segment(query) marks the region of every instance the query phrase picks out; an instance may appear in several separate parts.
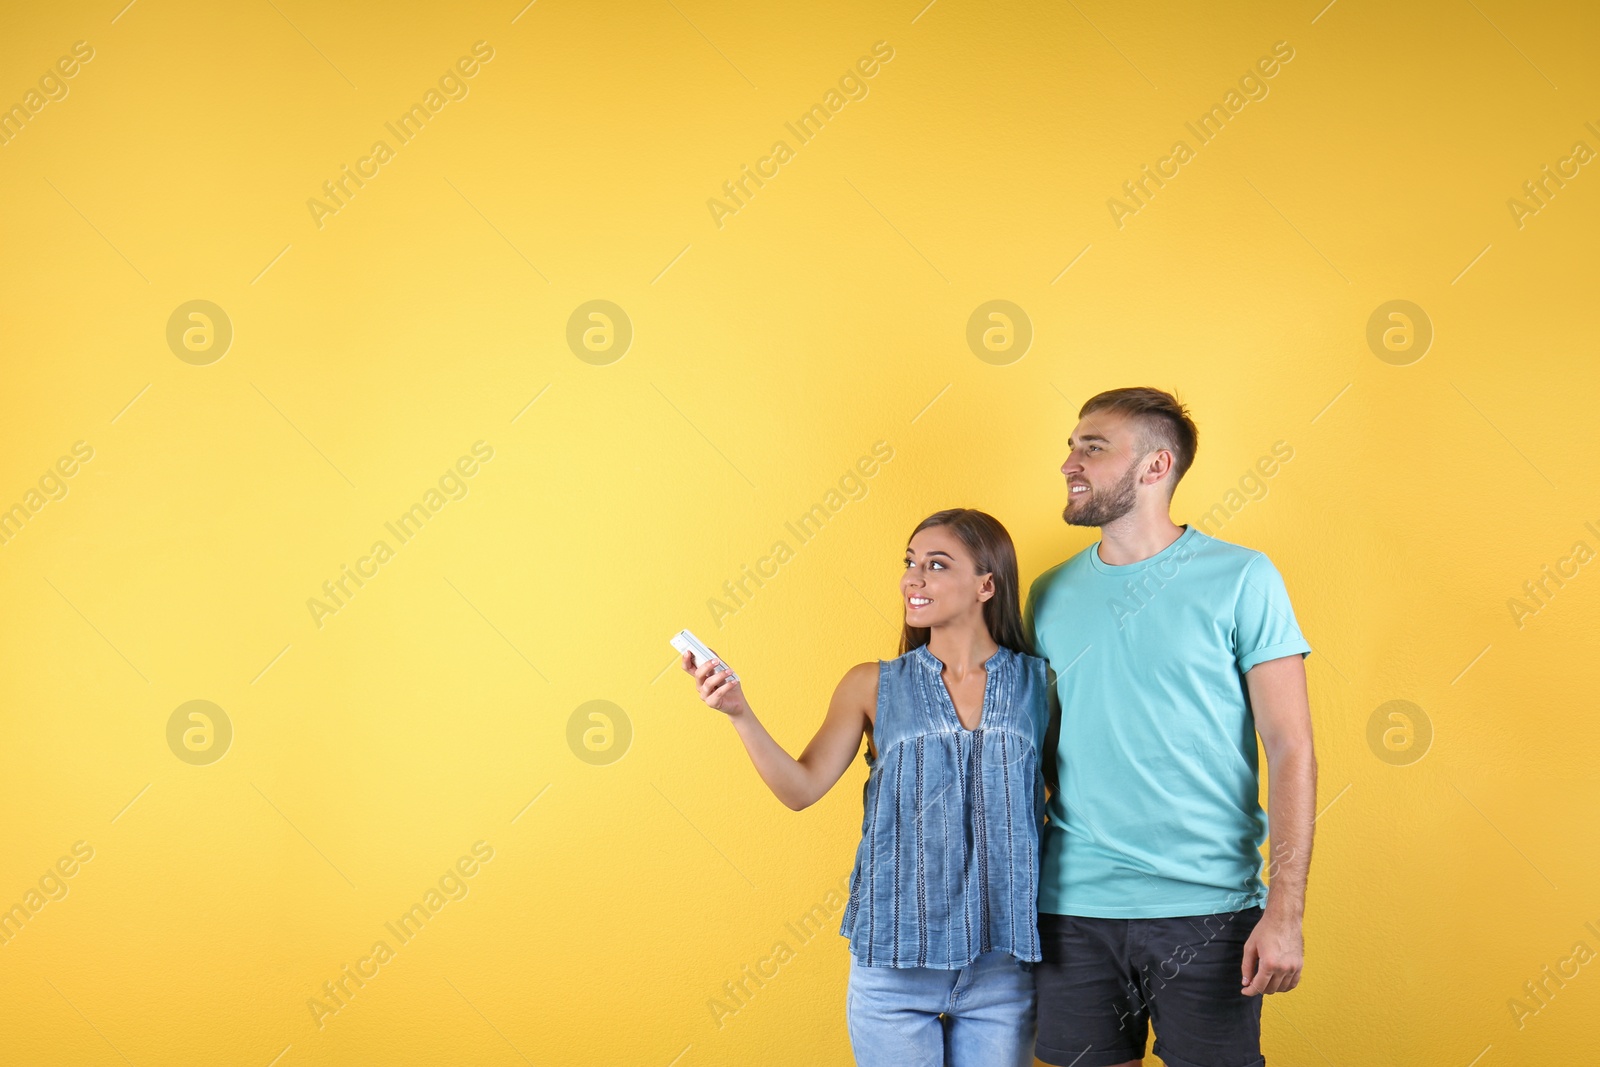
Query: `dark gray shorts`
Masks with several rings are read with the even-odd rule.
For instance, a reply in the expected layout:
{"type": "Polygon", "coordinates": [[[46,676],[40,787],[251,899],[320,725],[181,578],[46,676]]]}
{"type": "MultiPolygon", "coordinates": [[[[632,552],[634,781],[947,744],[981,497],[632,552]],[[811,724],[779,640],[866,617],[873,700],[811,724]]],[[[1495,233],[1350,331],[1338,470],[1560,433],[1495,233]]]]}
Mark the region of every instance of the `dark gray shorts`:
{"type": "Polygon", "coordinates": [[[1240,993],[1244,944],[1264,912],[1254,907],[1235,912],[1171,918],[1115,919],[1039,914],[1042,961],[1033,965],[1037,994],[1037,1058],[1048,1064],[1078,1067],[1108,1067],[1144,1057],[1149,1025],[1153,1022],[1157,1038],[1153,1050],[1168,1067],[1261,1067],[1260,1036],[1261,994],[1246,997],[1240,993]]]}

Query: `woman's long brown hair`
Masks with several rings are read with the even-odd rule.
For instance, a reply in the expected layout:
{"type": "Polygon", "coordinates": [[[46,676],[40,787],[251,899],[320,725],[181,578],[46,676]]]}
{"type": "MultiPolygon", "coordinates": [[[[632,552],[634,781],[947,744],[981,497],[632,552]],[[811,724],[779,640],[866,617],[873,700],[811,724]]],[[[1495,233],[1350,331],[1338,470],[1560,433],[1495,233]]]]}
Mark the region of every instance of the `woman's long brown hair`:
{"type": "MultiPolygon", "coordinates": [[[[990,634],[997,644],[1018,653],[1031,654],[1032,650],[1027,641],[1021,619],[1017,558],[1012,540],[1003,525],[989,514],[974,509],[956,508],[937,512],[922,520],[912,532],[912,537],[923,530],[937,526],[949,528],[973,556],[976,573],[993,575],[995,594],[983,603],[982,614],[990,634]]],[[[926,627],[915,627],[903,622],[900,651],[901,656],[929,642],[930,630],[926,627]]]]}

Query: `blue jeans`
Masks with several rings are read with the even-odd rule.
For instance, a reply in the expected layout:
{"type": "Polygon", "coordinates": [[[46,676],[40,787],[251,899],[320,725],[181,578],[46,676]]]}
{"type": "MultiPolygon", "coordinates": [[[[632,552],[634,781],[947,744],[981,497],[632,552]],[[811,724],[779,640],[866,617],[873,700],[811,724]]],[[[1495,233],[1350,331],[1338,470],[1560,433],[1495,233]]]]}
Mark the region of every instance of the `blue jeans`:
{"type": "Polygon", "coordinates": [[[862,1067],[1032,1067],[1036,1024],[1033,965],[998,950],[980,955],[972,964],[960,969],[865,967],[852,956],[847,995],[848,1028],[856,1063],[862,1067]]]}

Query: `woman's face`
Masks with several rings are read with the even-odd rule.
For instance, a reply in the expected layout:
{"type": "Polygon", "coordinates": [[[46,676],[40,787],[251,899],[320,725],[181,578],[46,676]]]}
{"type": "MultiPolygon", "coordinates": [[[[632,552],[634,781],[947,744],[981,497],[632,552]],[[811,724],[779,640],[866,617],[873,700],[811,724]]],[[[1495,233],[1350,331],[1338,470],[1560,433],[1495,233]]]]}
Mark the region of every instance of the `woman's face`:
{"type": "Polygon", "coordinates": [[[995,594],[992,574],[977,574],[973,557],[955,534],[945,526],[933,526],[920,531],[912,537],[905,556],[905,570],[900,583],[907,624],[914,627],[932,627],[947,624],[970,613],[981,613],[981,604],[995,594]]]}

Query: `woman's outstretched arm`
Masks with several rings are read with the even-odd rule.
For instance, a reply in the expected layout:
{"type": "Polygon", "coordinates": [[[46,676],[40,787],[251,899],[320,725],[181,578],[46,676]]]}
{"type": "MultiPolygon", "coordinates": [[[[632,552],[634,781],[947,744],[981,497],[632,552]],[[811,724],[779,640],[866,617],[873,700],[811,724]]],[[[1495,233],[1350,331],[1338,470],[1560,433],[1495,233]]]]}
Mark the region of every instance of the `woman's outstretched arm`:
{"type": "Polygon", "coordinates": [[[743,694],[741,685],[720,662],[712,661],[693,668],[691,654],[684,653],[680,666],[696,680],[698,692],[707,705],[725,714],[733,725],[763,781],[786,807],[799,811],[820,799],[840,778],[859,752],[862,736],[870,730],[872,712],[876,705],[879,665],[875,662],[852,666],[837,686],[822,724],[798,760],[788,754],[759,721],[743,694]]]}

